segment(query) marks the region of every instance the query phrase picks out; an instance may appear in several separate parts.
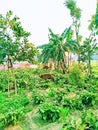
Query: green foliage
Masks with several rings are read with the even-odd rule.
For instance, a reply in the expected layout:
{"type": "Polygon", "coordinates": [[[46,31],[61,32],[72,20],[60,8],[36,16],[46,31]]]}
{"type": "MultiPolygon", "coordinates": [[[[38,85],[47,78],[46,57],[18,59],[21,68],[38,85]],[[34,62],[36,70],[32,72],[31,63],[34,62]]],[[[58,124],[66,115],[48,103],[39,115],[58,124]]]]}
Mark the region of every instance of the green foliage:
{"type": "Polygon", "coordinates": [[[86,106],[91,106],[95,104],[95,100],[96,94],[88,92],[85,93],[84,93],[80,96],[80,100],[81,100],[83,105],[86,106]]]}
{"type": "Polygon", "coordinates": [[[65,4],[65,5],[70,11],[70,15],[71,15],[74,28],[75,36],[75,40],[71,39],[68,40],[69,44],[70,49],[69,47],[69,49],[73,52],[75,52],[78,56],[78,60],[80,63],[80,59],[81,47],[80,43],[82,39],[82,37],[83,36],[79,35],[80,23],[81,13],[81,9],[77,7],[76,2],[77,1],[71,0],[66,0],[64,4],[65,4]]]}
{"type": "Polygon", "coordinates": [[[29,100],[27,96],[28,95],[23,94],[23,95],[12,97],[14,98],[10,98],[6,97],[9,95],[4,95],[6,94],[0,92],[0,127],[3,128],[3,127],[8,125],[13,124],[15,125],[19,120],[24,113],[25,111],[24,112],[24,107],[26,107],[26,106],[29,102],[29,100]]]}
{"type": "Polygon", "coordinates": [[[78,116],[76,112],[75,114],[77,115],[67,115],[70,117],[66,120],[66,124],[65,122],[61,130],[79,130],[77,129],[81,130],[84,130],[82,125],[82,121],[81,117],[78,116]]]}
{"type": "MultiPolygon", "coordinates": [[[[11,124],[14,124],[19,123],[17,122],[21,120],[22,115],[26,114],[28,111],[32,110],[33,107],[35,107],[34,112],[34,116],[36,116],[36,119],[39,118],[43,124],[44,122],[49,123],[57,121],[61,124],[62,123],[64,123],[64,130],[75,129],[80,129],[81,127],[81,130],[92,127],[97,129],[97,119],[95,115],[97,115],[98,99],[97,93],[98,89],[97,84],[98,76],[96,75],[91,78],[90,76],[90,78],[86,75],[84,76],[80,69],[78,72],[76,71],[82,67],[80,65],[78,69],[78,64],[74,64],[71,68],[72,70],[72,74],[71,74],[71,70],[68,74],[60,74],[62,73],[56,71],[52,72],[55,78],[53,83],[51,80],[44,80],[40,78],[40,74],[46,73],[47,70],[33,69],[15,69],[15,74],[18,87],[18,94],[17,96],[13,95],[13,89],[11,89],[11,93],[10,96],[12,97],[8,97],[8,95],[6,92],[1,92],[0,95],[0,129],[4,130],[2,128],[11,124]],[[85,113],[89,113],[89,111],[91,111],[96,114],[92,116],[93,120],[85,113]],[[36,110],[39,110],[39,112],[35,114],[36,110]],[[93,122],[88,124],[89,121],[93,122]],[[73,77],[70,77],[70,73],[72,76],[73,77]],[[81,80],[85,82],[82,83],[81,80]],[[28,96],[25,94],[27,92],[28,96]],[[82,85],[82,87],[78,87],[82,85]],[[93,124],[95,123],[96,125],[93,124]]],[[[3,83],[3,85],[1,89],[3,91],[3,86],[5,91],[7,89],[6,84],[7,82],[2,82],[4,80],[6,81],[5,77],[7,77],[7,71],[5,70],[1,70],[0,73],[0,78],[1,83],[3,83]]],[[[28,118],[28,123],[32,119],[30,114],[28,113],[27,115],[30,120],[28,118]]]]}
{"type": "Polygon", "coordinates": [[[80,113],[77,111],[76,112],[71,115],[71,113],[66,120],[66,124],[65,122],[61,130],[77,130],[75,129],[84,130],[97,130],[98,128],[98,117],[93,113],[89,111],[87,111],[80,113]]]}
{"type": "Polygon", "coordinates": [[[97,130],[98,128],[98,117],[92,112],[85,112],[84,114],[83,112],[82,119],[82,123],[85,123],[85,130],[89,130],[87,129],[93,130],[97,130]]]}
{"type": "Polygon", "coordinates": [[[61,91],[58,89],[56,93],[55,100],[57,106],[58,105],[58,106],[61,105],[61,103],[63,99],[64,93],[63,91],[61,91]],[[58,90],[59,90],[59,91],[58,90]]]}
{"type": "Polygon", "coordinates": [[[88,21],[90,22],[88,28],[89,30],[93,30],[95,33],[95,35],[98,35],[98,1],[96,4],[96,13],[91,16],[91,20],[88,21]]]}
{"type": "MultiPolygon", "coordinates": [[[[59,70],[54,72],[55,76],[54,81],[40,79],[40,75],[46,72],[48,72],[51,70],[35,69],[15,69],[15,76],[17,84],[18,90],[18,96],[13,95],[13,77],[9,77],[7,70],[0,70],[0,92],[0,109],[0,129],[3,130],[5,126],[12,125],[16,125],[23,115],[32,109],[32,104],[37,108],[38,106],[38,111],[41,116],[41,119],[51,123],[61,119],[64,124],[62,130],[98,130],[98,98],[97,94],[98,90],[98,81],[97,70],[95,67],[93,72],[97,75],[90,77],[86,76],[84,77],[80,64],[73,64],[69,68],[69,73],[64,75],[59,70]],[[8,77],[10,82],[11,96],[13,97],[8,97],[7,91],[8,77]],[[28,93],[28,97],[26,94],[24,93],[28,93]],[[33,92],[31,96],[31,91],[33,92]]],[[[51,58],[53,62],[58,63],[58,66],[62,67],[61,64],[62,62],[65,68],[66,66],[65,51],[69,53],[73,52],[77,53],[79,62],[81,59],[83,62],[88,61],[88,67],[90,73],[91,69],[91,57],[97,49],[96,45],[97,42],[95,37],[98,33],[98,3],[97,1],[96,13],[92,17],[89,25],[89,29],[91,32],[89,37],[85,39],[82,45],[80,44],[82,37],[79,33],[81,13],[81,9],[76,6],[76,2],[73,0],[66,0],[65,5],[70,11],[72,19],[73,24],[69,27],[64,30],[61,34],[55,34],[49,27],[49,43],[38,47],[42,49],[41,62],[47,62],[51,58]],[[76,36],[74,41],[73,37],[74,32],[76,36]],[[74,25],[75,30],[70,29],[74,25]]],[[[0,15],[0,63],[5,62],[9,59],[7,56],[11,56],[12,63],[17,60],[20,61],[27,61],[33,63],[34,61],[34,57],[38,52],[34,45],[28,41],[28,37],[30,33],[25,31],[20,22],[18,16],[13,16],[13,11],[6,12],[6,16],[0,15]]]]}
{"type": "MultiPolygon", "coordinates": [[[[66,66],[65,63],[66,65],[65,60],[65,51],[67,48],[65,45],[65,44],[64,40],[65,42],[67,35],[70,33],[71,29],[71,25],[70,27],[65,29],[62,33],[61,35],[57,34],[54,34],[52,30],[53,29],[49,29],[49,34],[50,32],[49,37],[49,43],[38,47],[42,49],[41,55],[41,59],[43,63],[46,63],[50,60],[48,59],[52,59],[52,61],[60,65],[61,66],[60,62],[62,62],[64,66],[66,66]]],[[[65,70],[64,69],[64,68],[61,67],[61,69],[65,70]]]]}
{"type": "Polygon", "coordinates": [[[83,52],[82,57],[84,61],[87,60],[88,62],[88,74],[91,75],[92,74],[91,65],[91,56],[96,52],[97,46],[97,42],[96,35],[98,35],[98,3],[97,1],[96,8],[96,14],[92,15],[90,22],[89,20],[90,23],[88,27],[89,31],[90,29],[90,33],[89,38],[86,38],[84,42],[84,45],[82,47],[82,51],[83,49],[82,54],[83,52]]]}
{"type": "Polygon", "coordinates": [[[82,110],[90,107],[95,105],[96,103],[97,98],[96,94],[95,94],[91,92],[83,92],[85,93],[81,93],[81,95],[79,95],[72,97],[66,97],[63,99],[63,103],[62,104],[64,108],[69,108],[71,110],[82,110]]]}
{"type": "Polygon", "coordinates": [[[88,62],[87,65],[88,71],[88,75],[91,75],[92,74],[91,61],[92,58],[91,58],[94,53],[95,53],[97,44],[96,39],[92,34],[90,37],[85,39],[84,43],[81,47],[81,51],[82,49],[81,54],[81,59],[84,63],[84,61],[88,62]]]}
{"type": "Polygon", "coordinates": [[[68,9],[70,10],[70,14],[71,16],[77,18],[75,19],[80,19],[81,15],[81,9],[76,6],[76,2],[73,0],[66,0],[65,4],[68,9]]]}
{"type": "Polygon", "coordinates": [[[63,108],[64,106],[64,108],[68,108],[72,109],[73,105],[73,102],[71,98],[64,98],[63,108]]]}
{"type": "Polygon", "coordinates": [[[64,84],[68,84],[69,82],[69,80],[67,76],[65,75],[59,74],[57,75],[56,76],[56,77],[54,81],[56,84],[61,84],[63,87],[64,84]]]}
{"type": "Polygon", "coordinates": [[[95,52],[97,43],[96,45],[96,39],[93,37],[88,37],[90,38],[86,38],[83,45],[82,47],[81,45],[82,49],[81,47],[82,51],[81,53],[82,53],[81,59],[82,57],[83,59],[83,61],[89,60],[89,57],[91,61],[91,57],[95,52]]]}
{"type": "Polygon", "coordinates": [[[19,120],[23,114],[23,108],[22,107],[13,111],[7,112],[9,113],[1,114],[0,115],[0,129],[2,129],[6,126],[11,125],[9,124],[16,125],[19,120]]]}
{"type": "Polygon", "coordinates": [[[6,70],[0,70],[0,91],[6,91],[7,90],[8,80],[8,73],[7,75],[6,70]],[[5,79],[5,77],[6,77],[6,78],[5,79]]]}
{"type": "Polygon", "coordinates": [[[33,92],[32,94],[32,98],[35,105],[38,105],[44,102],[45,100],[45,99],[44,95],[39,92],[34,92],[36,93],[33,92]]]}
{"type": "Polygon", "coordinates": [[[39,84],[38,87],[46,89],[50,87],[51,84],[49,83],[42,83],[44,84],[39,84]]]}
{"type": "Polygon", "coordinates": [[[69,70],[69,79],[71,83],[71,84],[79,86],[83,85],[82,84],[82,73],[81,69],[80,69],[78,64],[77,63],[73,63],[70,67],[69,70]]]}
{"type": "Polygon", "coordinates": [[[53,97],[55,94],[56,93],[54,89],[51,88],[48,92],[47,92],[50,97],[53,97]]]}
{"type": "Polygon", "coordinates": [[[75,97],[77,96],[73,97],[65,97],[62,104],[64,108],[66,108],[70,110],[82,110],[83,109],[83,105],[81,101],[80,97],[75,97]]]}
{"type": "Polygon", "coordinates": [[[29,35],[30,37],[30,33],[25,31],[21,24],[21,22],[20,22],[18,17],[17,16],[13,16],[13,12],[12,11],[8,11],[6,14],[6,16],[0,15],[0,26],[1,24],[0,29],[0,63],[7,61],[9,56],[11,57],[11,60],[15,61],[17,60],[22,61],[20,60],[24,61],[24,60],[26,61],[33,62],[34,57],[37,52],[37,50],[34,46],[34,45],[29,43],[28,38],[29,35]]]}
{"type": "Polygon", "coordinates": [[[60,115],[60,111],[59,107],[56,106],[51,103],[46,103],[46,102],[40,106],[39,109],[39,113],[40,113],[43,120],[52,121],[53,122],[57,120],[58,118],[59,120],[60,115]]]}

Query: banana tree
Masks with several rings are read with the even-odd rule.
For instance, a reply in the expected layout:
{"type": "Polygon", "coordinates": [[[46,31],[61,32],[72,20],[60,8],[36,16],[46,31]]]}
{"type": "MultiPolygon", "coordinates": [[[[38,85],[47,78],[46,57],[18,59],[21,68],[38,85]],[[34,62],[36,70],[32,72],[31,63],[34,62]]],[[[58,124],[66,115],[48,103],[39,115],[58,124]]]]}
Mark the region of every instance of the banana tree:
{"type": "Polygon", "coordinates": [[[59,64],[60,66],[64,73],[65,73],[66,63],[66,57],[65,53],[66,49],[64,44],[67,36],[70,31],[71,27],[70,25],[70,27],[65,29],[61,35],[57,34],[54,34],[52,30],[53,29],[49,29],[49,34],[50,32],[49,37],[49,43],[44,45],[45,46],[41,46],[38,48],[42,48],[42,55],[41,53],[42,60],[43,62],[47,62],[50,58],[54,61],[52,62],[57,62],[58,66],[59,64]]]}

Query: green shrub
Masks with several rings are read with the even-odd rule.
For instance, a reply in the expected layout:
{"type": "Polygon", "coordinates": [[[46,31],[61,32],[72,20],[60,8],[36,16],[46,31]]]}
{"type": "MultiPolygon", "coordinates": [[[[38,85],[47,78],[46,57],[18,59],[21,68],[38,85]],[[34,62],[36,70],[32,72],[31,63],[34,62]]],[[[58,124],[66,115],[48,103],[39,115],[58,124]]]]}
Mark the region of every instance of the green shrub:
{"type": "Polygon", "coordinates": [[[68,92],[74,92],[76,89],[77,88],[73,85],[68,84],[68,85],[65,86],[65,90],[68,92]]]}
{"type": "Polygon", "coordinates": [[[92,112],[86,111],[84,112],[80,114],[79,115],[79,111],[78,113],[76,112],[71,115],[71,113],[66,120],[66,123],[64,123],[62,129],[60,130],[98,130],[98,117],[94,114],[92,112]]]}
{"type": "Polygon", "coordinates": [[[57,105],[61,105],[61,103],[63,99],[64,92],[59,90],[56,92],[55,101],[57,105]]]}
{"type": "Polygon", "coordinates": [[[64,84],[68,84],[69,82],[69,80],[67,76],[65,75],[63,75],[59,74],[55,76],[55,78],[54,82],[57,84],[63,85],[64,84]]]}
{"type": "Polygon", "coordinates": [[[72,104],[72,106],[74,110],[77,109],[78,110],[82,110],[86,108],[86,107],[90,107],[94,105],[95,105],[96,101],[95,102],[96,96],[97,95],[89,92],[84,92],[86,93],[82,93],[81,95],[78,95],[78,97],[72,98],[69,104],[73,103],[72,104]]]}
{"type": "Polygon", "coordinates": [[[2,92],[7,91],[8,87],[8,73],[7,75],[8,71],[3,69],[1,70],[0,71],[0,91],[4,91],[2,92]]]}
{"type": "Polygon", "coordinates": [[[66,97],[68,98],[64,98],[63,105],[64,109],[65,108],[73,109],[73,104],[74,106],[73,102],[73,98],[66,97]]]}
{"type": "Polygon", "coordinates": [[[43,89],[52,88],[50,87],[54,86],[53,82],[52,82],[48,79],[46,80],[42,80],[38,83],[36,87],[43,89]]]}
{"type": "Polygon", "coordinates": [[[80,97],[80,99],[83,105],[86,106],[91,106],[95,104],[95,100],[96,94],[88,92],[83,93],[80,97]]]}
{"type": "Polygon", "coordinates": [[[50,97],[53,97],[55,94],[56,93],[54,89],[51,89],[47,92],[50,97]]]}
{"type": "Polygon", "coordinates": [[[70,66],[69,71],[69,79],[70,83],[74,85],[81,86],[83,81],[82,78],[83,80],[82,73],[81,69],[80,69],[78,64],[74,63],[70,66]]]}
{"type": "Polygon", "coordinates": [[[82,124],[85,124],[85,126],[84,130],[98,130],[98,116],[91,112],[84,112],[82,115],[82,124]]]}
{"type": "Polygon", "coordinates": [[[9,97],[5,95],[7,94],[0,93],[0,127],[2,127],[2,128],[8,125],[12,124],[16,124],[23,114],[24,113],[24,109],[27,105],[29,103],[29,99],[28,99],[27,95],[24,94],[19,96],[17,96],[19,95],[15,96],[8,98],[9,97]]]}
{"type": "Polygon", "coordinates": [[[33,93],[32,96],[33,101],[35,105],[37,105],[43,103],[45,100],[45,98],[43,94],[36,92],[38,93],[33,93]]]}
{"type": "Polygon", "coordinates": [[[52,121],[53,122],[57,120],[58,118],[59,120],[60,115],[60,111],[59,107],[56,106],[51,103],[46,103],[46,102],[42,104],[39,108],[39,112],[43,120],[52,121]]]}

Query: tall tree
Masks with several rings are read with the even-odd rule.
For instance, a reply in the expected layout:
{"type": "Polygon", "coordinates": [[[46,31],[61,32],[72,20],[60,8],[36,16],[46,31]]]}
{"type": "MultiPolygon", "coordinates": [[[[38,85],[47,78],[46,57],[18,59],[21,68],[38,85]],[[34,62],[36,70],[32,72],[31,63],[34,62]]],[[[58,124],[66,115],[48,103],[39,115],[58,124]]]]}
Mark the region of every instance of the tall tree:
{"type": "Polygon", "coordinates": [[[98,2],[97,0],[96,7],[96,13],[91,16],[91,20],[89,20],[90,24],[89,24],[88,28],[92,33],[93,34],[95,35],[93,36],[98,35],[98,2]]]}
{"type": "Polygon", "coordinates": [[[13,60],[13,61],[18,60],[24,60],[28,59],[30,62],[29,58],[34,57],[35,53],[33,51],[35,48],[33,44],[29,44],[28,38],[30,35],[30,33],[26,31],[25,31],[20,22],[18,17],[17,16],[13,16],[13,12],[12,11],[8,11],[10,12],[7,12],[5,17],[2,15],[0,15],[0,62],[4,62],[6,60],[10,62],[8,63],[10,63],[8,67],[12,67],[12,58],[13,60]],[[31,56],[27,58],[26,59],[26,54],[28,53],[28,55],[27,56],[31,54],[31,56]],[[22,55],[22,52],[24,53],[22,57],[22,55]],[[22,58],[24,57],[25,55],[25,58],[22,58]]]}
{"type": "Polygon", "coordinates": [[[88,61],[88,75],[91,76],[92,74],[91,60],[91,56],[96,52],[98,44],[97,43],[96,35],[98,35],[98,2],[97,0],[96,7],[96,12],[93,16],[92,14],[91,20],[88,21],[90,22],[88,28],[90,32],[90,34],[88,38],[87,37],[83,43],[81,50],[82,50],[81,55],[81,59],[85,61],[88,61]]]}
{"type": "Polygon", "coordinates": [[[96,47],[97,43],[95,38],[91,36],[93,35],[90,35],[88,39],[87,37],[85,40],[86,41],[84,41],[82,46],[81,47],[81,51],[82,49],[81,54],[81,60],[83,61],[87,61],[87,64],[88,72],[89,78],[92,74],[92,69],[91,64],[92,56],[95,52],[96,51],[96,47]]]}
{"type": "MultiPolygon", "coordinates": [[[[28,45],[28,36],[30,36],[30,33],[24,30],[24,29],[21,24],[21,22],[20,22],[18,17],[17,16],[13,16],[13,12],[12,11],[8,11],[4,17],[1,13],[0,16],[0,63],[2,63],[6,61],[7,61],[8,65],[8,68],[11,68],[12,72],[14,76],[15,81],[14,85],[15,83],[15,91],[16,89],[16,81],[15,76],[13,70],[13,61],[20,60],[27,60],[31,61],[34,56],[36,53],[34,46],[28,45]]],[[[8,89],[9,91],[9,88],[8,89]]]]}
{"type": "Polygon", "coordinates": [[[80,55],[81,51],[80,46],[80,40],[82,37],[83,36],[79,35],[80,23],[81,13],[81,9],[77,7],[76,2],[77,1],[71,0],[66,0],[64,4],[65,4],[66,7],[70,10],[70,14],[72,18],[72,20],[74,24],[74,29],[76,41],[77,45],[76,52],[78,56],[78,60],[80,63],[80,55]]]}

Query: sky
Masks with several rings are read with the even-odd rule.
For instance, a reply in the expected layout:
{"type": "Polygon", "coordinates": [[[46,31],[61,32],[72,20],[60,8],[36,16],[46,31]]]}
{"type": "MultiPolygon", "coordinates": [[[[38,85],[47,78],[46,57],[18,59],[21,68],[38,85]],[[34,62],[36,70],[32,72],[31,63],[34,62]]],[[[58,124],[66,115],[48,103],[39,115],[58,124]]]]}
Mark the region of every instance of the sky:
{"type": "MultiPolygon", "coordinates": [[[[48,28],[51,28],[55,34],[61,34],[64,30],[65,28],[70,26],[72,22],[69,11],[64,5],[65,0],[0,0],[0,14],[1,14],[5,15],[7,11],[12,10],[14,15],[17,15],[20,19],[21,23],[25,30],[30,32],[31,34],[30,38],[30,42],[34,43],[35,45],[36,46],[48,43],[48,35],[49,33],[48,28]]],[[[95,13],[96,9],[96,0],[76,0],[77,4],[78,7],[81,8],[82,12],[81,23],[80,35],[81,34],[85,37],[87,37],[89,33],[87,28],[88,26],[88,21],[91,17],[91,15],[95,13]]]]}

